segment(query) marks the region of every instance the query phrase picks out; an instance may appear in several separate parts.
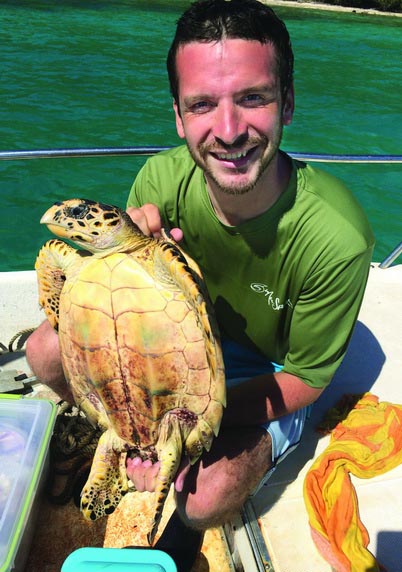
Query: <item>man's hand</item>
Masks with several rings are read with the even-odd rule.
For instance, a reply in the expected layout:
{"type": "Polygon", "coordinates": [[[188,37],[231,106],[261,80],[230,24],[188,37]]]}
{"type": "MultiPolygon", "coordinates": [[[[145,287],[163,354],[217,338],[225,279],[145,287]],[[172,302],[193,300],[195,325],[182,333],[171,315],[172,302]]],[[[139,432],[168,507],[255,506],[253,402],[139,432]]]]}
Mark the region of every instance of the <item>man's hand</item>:
{"type": "MultiPolygon", "coordinates": [[[[133,221],[145,235],[154,237],[159,239],[162,235],[162,222],[159,211],[157,206],[150,203],[148,203],[139,208],[131,207],[127,208],[127,212],[133,221]]],[[[179,228],[169,229],[169,231],[172,237],[176,242],[180,242],[183,237],[183,233],[179,228]]]]}
{"type": "MultiPolygon", "coordinates": [[[[126,463],[127,475],[130,480],[131,480],[137,491],[142,492],[146,491],[150,492],[154,492],[160,468],[160,462],[153,463],[149,460],[143,461],[138,457],[133,458],[128,458],[126,463]]],[[[188,460],[184,459],[181,464],[174,479],[176,492],[181,492],[183,489],[184,480],[190,468],[190,464],[188,460]]]]}

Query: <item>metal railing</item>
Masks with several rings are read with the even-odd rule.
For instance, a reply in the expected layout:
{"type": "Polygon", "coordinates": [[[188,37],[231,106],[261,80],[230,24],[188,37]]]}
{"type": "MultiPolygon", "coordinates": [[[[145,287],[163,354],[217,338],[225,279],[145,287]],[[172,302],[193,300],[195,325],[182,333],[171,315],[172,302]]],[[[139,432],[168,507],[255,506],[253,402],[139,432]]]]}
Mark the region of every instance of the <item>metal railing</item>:
{"type": "Polygon", "coordinates": [[[396,246],[394,250],[379,264],[379,268],[381,269],[385,269],[391,266],[391,265],[402,253],[402,242],[400,242],[398,246],[396,246]]]}
{"type": "MultiPolygon", "coordinates": [[[[0,151],[0,160],[18,160],[52,158],[79,157],[120,156],[149,156],[172,148],[167,146],[134,146],[132,147],[113,147],[79,148],[49,149],[35,150],[7,151],[0,151]]],[[[316,154],[297,152],[288,152],[289,155],[296,159],[314,162],[347,163],[402,163],[402,155],[358,155],[336,154],[316,154]]]]}

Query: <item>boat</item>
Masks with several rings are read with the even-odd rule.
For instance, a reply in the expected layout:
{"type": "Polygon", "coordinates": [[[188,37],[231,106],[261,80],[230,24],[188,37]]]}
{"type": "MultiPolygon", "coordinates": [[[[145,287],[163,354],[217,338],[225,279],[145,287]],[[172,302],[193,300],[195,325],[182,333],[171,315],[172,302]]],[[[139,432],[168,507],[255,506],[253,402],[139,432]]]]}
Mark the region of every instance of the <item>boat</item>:
{"type": "MultiPolygon", "coordinates": [[[[324,413],[334,406],[344,394],[362,394],[369,392],[386,402],[401,403],[400,374],[402,370],[401,333],[402,299],[402,264],[397,263],[402,247],[401,242],[383,262],[372,263],[362,306],[346,356],[333,381],[315,404],[303,434],[302,445],[280,464],[266,485],[253,497],[248,500],[242,510],[233,520],[222,527],[207,532],[200,556],[192,572],[334,572],[329,563],[321,557],[312,539],[303,497],[303,485],[306,474],[314,461],[327,447],[330,438],[317,433],[316,428],[324,413]]],[[[145,546],[145,530],[140,530],[147,511],[148,493],[134,493],[123,498],[126,504],[106,519],[92,523],[86,523],[72,500],[64,506],[51,504],[47,498],[42,499],[34,537],[27,555],[26,571],[33,572],[59,570],[70,554],[81,547],[104,547],[145,546]]],[[[33,379],[25,358],[24,343],[30,331],[45,318],[39,307],[35,271],[28,271],[0,272],[1,325],[0,330],[0,372],[24,380],[28,392],[22,399],[37,397],[57,400],[57,396],[49,396],[40,380],[33,379]]],[[[389,572],[400,572],[402,559],[402,464],[388,473],[367,480],[351,479],[356,490],[361,518],[369,533],[370,539],[369,549],[389,572]]],[[[18,158],[34,158],[46,156],[76,156],[85,154],[152,154],[162,149],[150,148],[125,149],[61,150],[28,152],[18,152],[18,158]]],[[[385,163],[394,160],[390,157],[332,156],[315,156],[316,161],[340,160],[360,162],[372,161],[385,163]]],[[[302,155],[297,158],[314,160],[314,156],[302,155]]],[[[171,499],[164,510],[173,511],[171,499]]]]}

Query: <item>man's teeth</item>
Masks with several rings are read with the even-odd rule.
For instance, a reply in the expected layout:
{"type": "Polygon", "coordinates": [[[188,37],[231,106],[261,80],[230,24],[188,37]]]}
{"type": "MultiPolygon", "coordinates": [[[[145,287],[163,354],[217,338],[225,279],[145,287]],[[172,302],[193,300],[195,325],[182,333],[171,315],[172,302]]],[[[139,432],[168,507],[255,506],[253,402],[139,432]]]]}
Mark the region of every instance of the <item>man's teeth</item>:
{"type": "Polygon", "coordinates": [[[217,153],[217,157],[222,160],[239,160],[237,159],[243,158],[247,155],[248,151],[242,151],[244,152],[232,153],[217,153]]]}

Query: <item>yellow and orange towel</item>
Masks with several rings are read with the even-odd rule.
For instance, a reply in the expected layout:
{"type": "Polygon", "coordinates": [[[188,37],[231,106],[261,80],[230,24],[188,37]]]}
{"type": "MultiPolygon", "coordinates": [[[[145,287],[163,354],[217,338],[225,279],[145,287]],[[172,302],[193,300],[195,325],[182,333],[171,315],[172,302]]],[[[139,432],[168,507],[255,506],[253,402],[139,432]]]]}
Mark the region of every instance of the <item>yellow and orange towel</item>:
{"type": "Polygon", "coordinates": [[[312,537],[320,553],[337,572],[378,572],[383,569],[367,548],[369,541],[369,535],[359,516],[357,495],[350,478],[350,473],[360,478],[366,479],[385,473],[402,463],[402,406],[380,401],[375,395],[366,392],[349,413],[344,421],[340,422],[332,432],[330,443],[323,453],[317,458],[307,473],[304,484],[304,499],[308,514],[312,537]]]}

